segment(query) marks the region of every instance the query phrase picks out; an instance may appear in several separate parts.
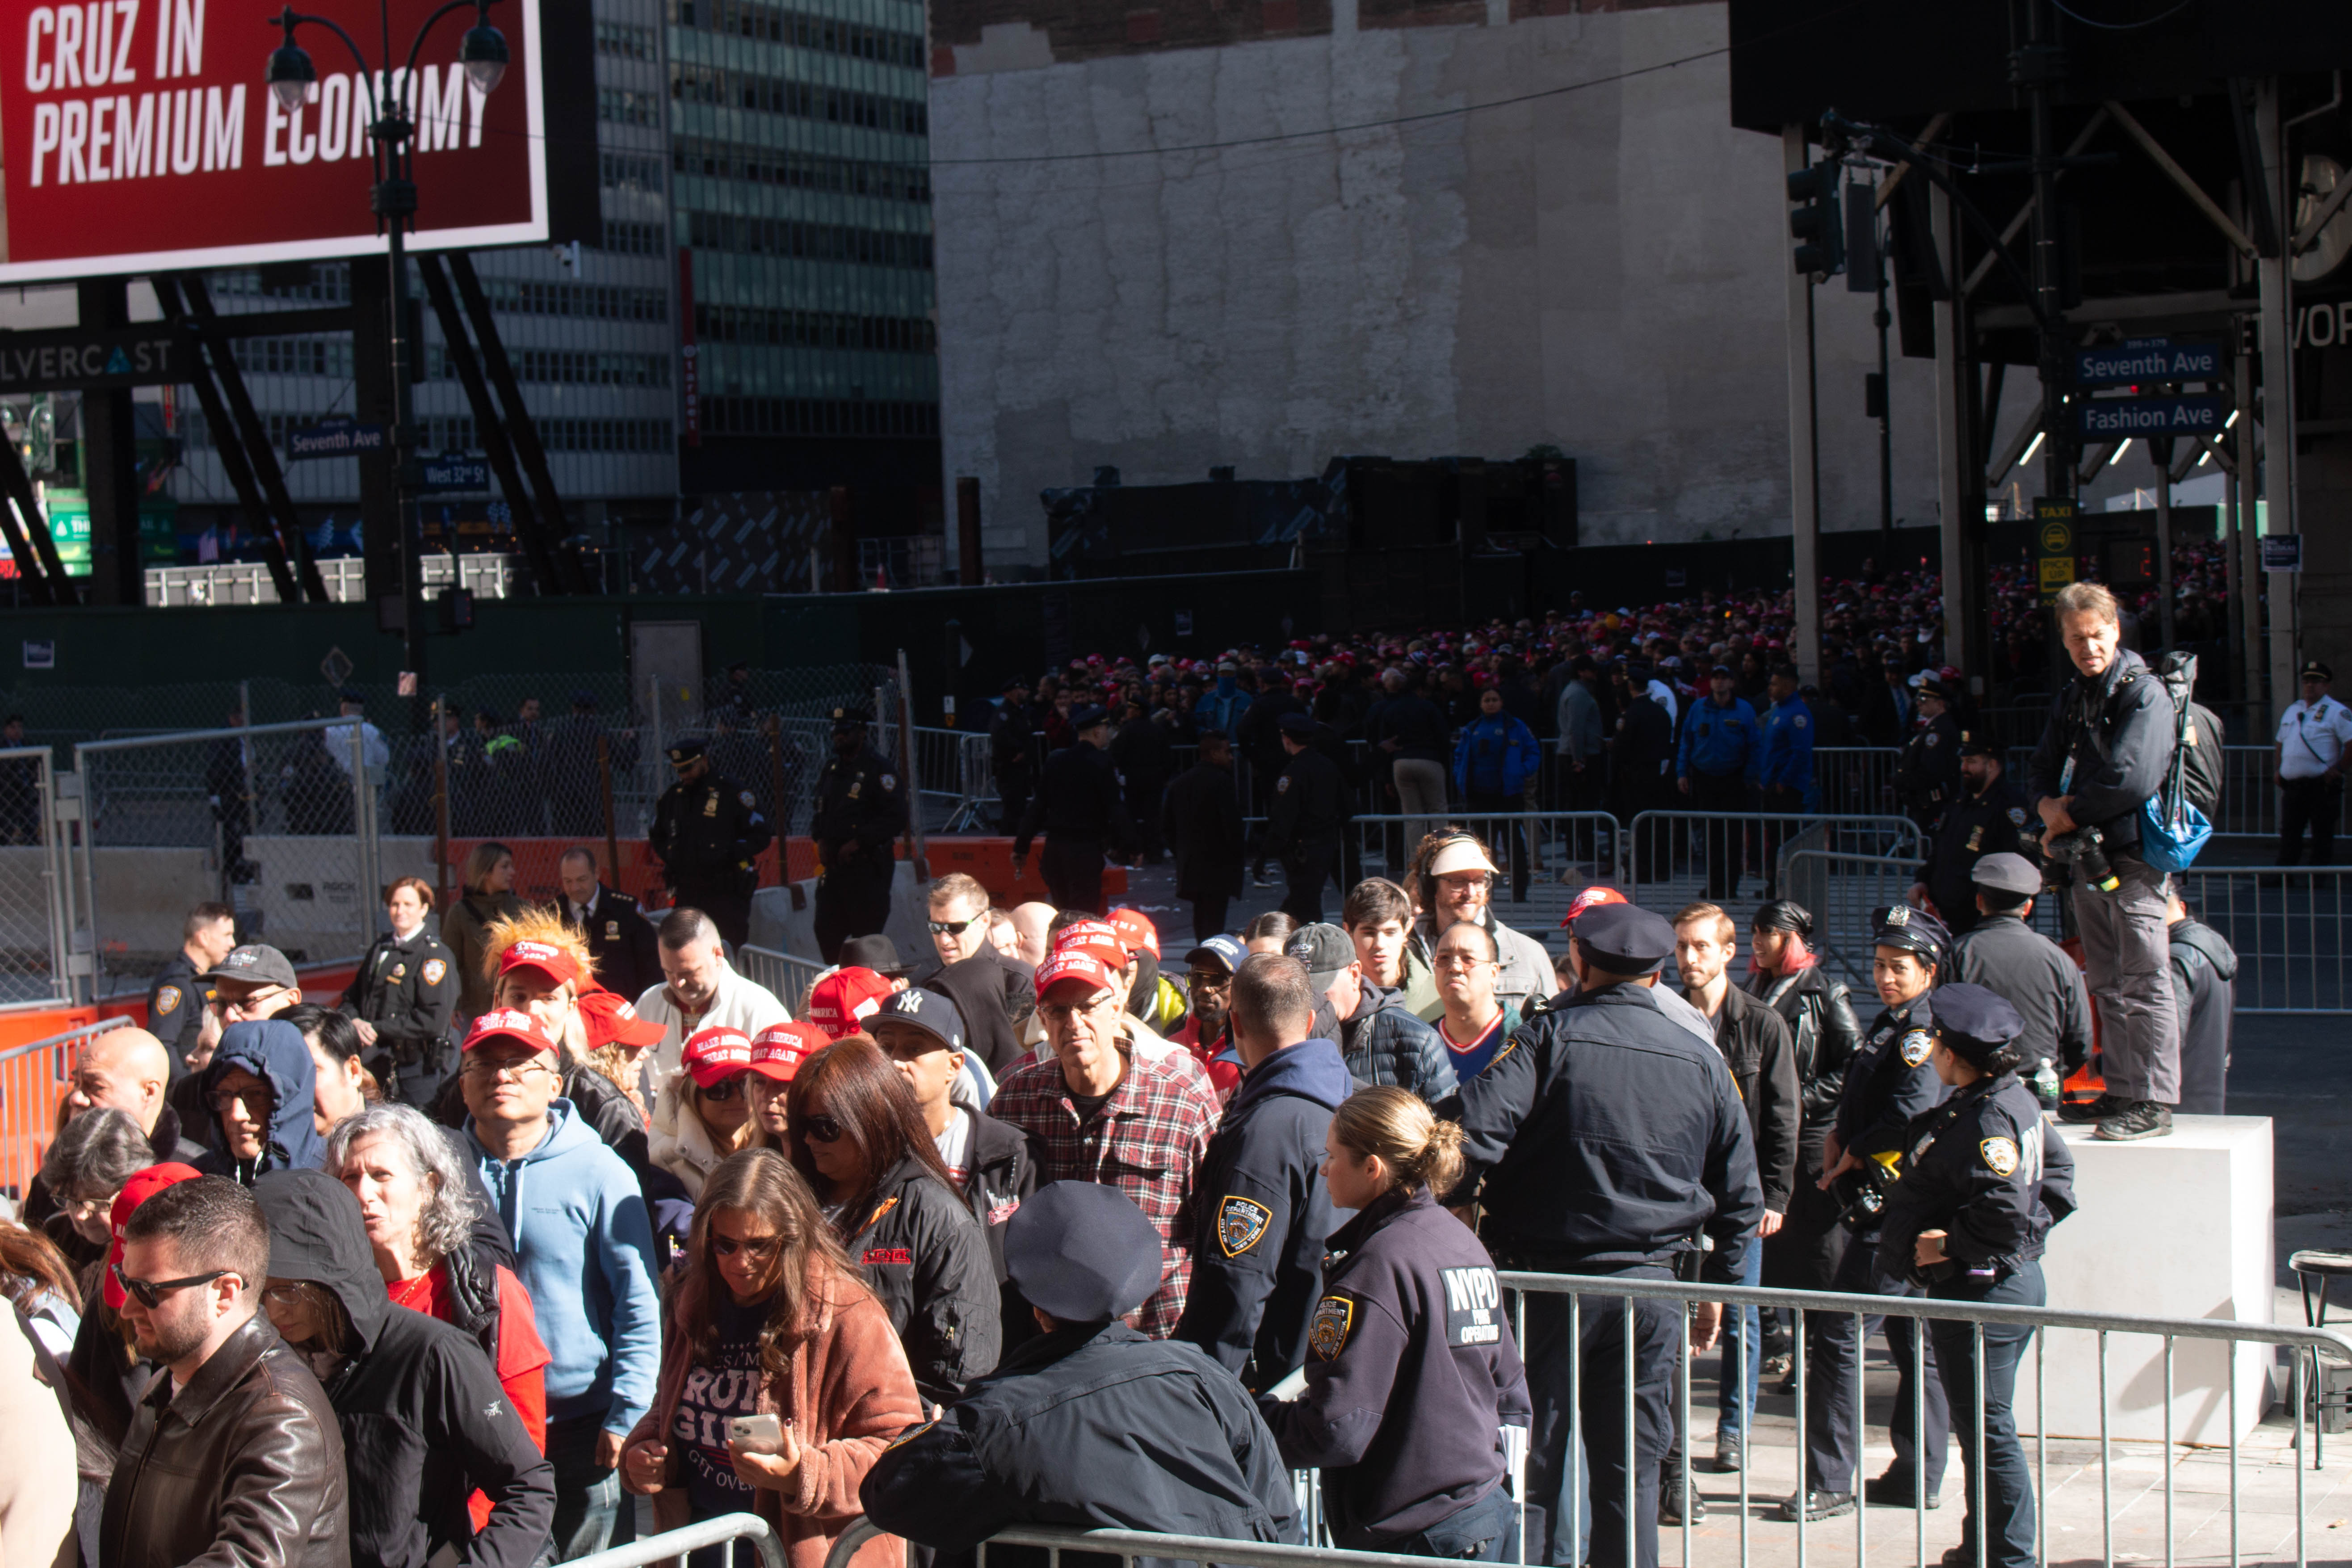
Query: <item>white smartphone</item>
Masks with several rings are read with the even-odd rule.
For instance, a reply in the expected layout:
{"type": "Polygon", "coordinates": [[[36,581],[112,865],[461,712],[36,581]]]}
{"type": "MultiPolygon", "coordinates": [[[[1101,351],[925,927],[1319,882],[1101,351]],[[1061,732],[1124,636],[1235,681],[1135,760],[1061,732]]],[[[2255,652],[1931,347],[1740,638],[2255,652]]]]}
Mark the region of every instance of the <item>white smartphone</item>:
{"type": "Polygon", "coordinates": [[[765,1413],[744,1416],[735,1416],[729,1419],[729,1440],[747,1452],[773,1455],[782,1451],[782,1420],[777,1414],[765,1413]]]}

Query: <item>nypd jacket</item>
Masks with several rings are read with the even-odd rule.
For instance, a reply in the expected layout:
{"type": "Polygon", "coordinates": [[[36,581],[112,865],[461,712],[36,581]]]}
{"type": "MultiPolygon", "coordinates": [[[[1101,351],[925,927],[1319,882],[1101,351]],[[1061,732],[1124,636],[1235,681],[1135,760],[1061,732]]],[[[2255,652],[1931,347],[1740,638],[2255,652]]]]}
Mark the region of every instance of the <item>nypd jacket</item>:
{"type": "Polygon", "coordinates": [[[1694,774],[1755,776],[1760,761],[1758,721],[1752,707],[1745,700],[1735,697],[1729,704],[1719,706],[1709,698],[1692,704],[1682,728],[1675,772],[1685,778],[1694,774]]]}
{"type": "Polygon", "coordinates": [[[1531,1407],[1523,1366],[1508,1324],[1493,1262],[1476,1237],[1423,1190],[1390,1192],[1331,1237],[1333,1255],[1317,1308],[1302,1398],[1260,1405],[1287,1465],[1320,1468],[1336,1541],[1344,1548],[1374,1549],[1436,1525],[1494,1491],[1505,1475],[1499,1427],[1530,1424],[1531,1407]]]}
{"type": "Polygon", "coordinates": [[[844,1214],[840,1226],[845,1248],[887,1312],[904,1346],[917,1388],[926,1403],[945,1403],[961,1397],[966,1387],[994,1370],[999,1353],[1000,1299],[985,1229],[967,1209],[962,1199],[910,1153],[886,1173],[844,1214]]]}
{"type": "Polygon", "coordinates": [[[421,928],[405,940],[389,934],[380,937],[360,962],[352,984],[341,997],[337,1009],[347,1016],[371,1023],[376,1028],[380,1048],[397,1065],[439,1068],[462,985],[451,952],[428,931],[421,928]]]}
{"type": "Polygon", "coordinates": [[[2072,795],[2069,814],[2078,825],[2098,826],[2108,856],[2139,857],[2137,815],[2143,804],[2157,794],[2170,765],[2174,750],[2176,715],[2168,689],[2136,652],[2120,648],[2104,676],[2095,679],[2076,673],[2054,698],[2030,769],[2027,794],[2033,798],[2072,795]]]}
{"type": "Polygon", "coordinates": [[[1192,1276],[1184,1311],[1171,1336],[1198,1345],[1255,1390],[1268,1386],[1302,1363],[1320,1279],[1325,1239],[1335,1226],[1334,1213],[1318,1169],[1332,1113],[1355,1088],[1335,1044],[1309,1038],[1275,1052],[1248,1071],[1227,1103],[1194,1179],[1197,1212],[1207,1216],[1211,1234],[1195,1237],[1192,1276]]]}
{"type": "Polygon", "coordinates": [[[1303,1543],[1290,1476],[1250,1397],[1228,1373],[1188,1342],[1150,1340],[1120,1322],[1066,1325],[1030,1342],[940,1418],[903,1435],[874,1461],[858,1494],[867,1517],[887,1531],[940,1551],[961,1551],[1013,1524],[1123,1529],[1264,1542],[1303,1543]]]}
{"type": "Polygon", "coordinates": [[[1974,866],[1985,856],[1997,853],[2019,854],[2038,866],[2042,820],[2030,811],[2024,795],[2005,773],[1980,793],[1963,793],[1951,797],[1933,824],[1927,857],[1918,875],[1945,921],[1963,926],[1975,918],[1975,889],[1971,878],[1974,866]]]}
{"type": "Polygon", "coordinates": [[[2011,915],[1987,917],[1954,942],[1950,963],[1951,979],[1985,987],[2013,1003],[2025,1027],[2017,1043],[2024,1054],[2027,1075],[2042,1062],[2057,1062],[2063,1078],[2086,1063],[2095,1042],[2089,1002],[2081,968],[2063,949],[2011,915]]]}
{"type": "Polygon", "coordinates": [[[1943,1097],[1943,1087],[1929,1061],[1935,1031],[1930,992],[1901,1008],[1882,1010],[1874,1018],[1847,1071],[1841,1095],[1835,1130],[1842,1149],[1865,1160],[1903,1147],[1903,1135],[1912,1118],[1936,1106],[1943,1097]]]}
{"type": "Polygon", "coordinates": [[[2002,1074],[1958,1089],[1944,1105],[1913,1118],[1906,1129],[1901,1168],[1883,1218],[1877,1261],[1882,1275],[1927,1284],[1990,1284],[2042,1255],[2047,1229],[2074,1210],[2074,1163],[2063,1137],[2043,1121],[2039,1102],[2014,1074],[2002,1074]],[[1920,1232],[1933,1227],[1948,1232],[1941,1249],[1960,1268],[1927,1273],[1917,1267],[1914,1244],[1920,1232]]]}
{"type": "Polygon", "coordinates": [[[1773,704],[1761,718],[1762,745],[1755,777],[1760,789],[1790,789],[1807,796],[1810,805],[1815,784],[1812,752],[1817,737],[1811,711],[1801,698],[1793,696],[1783,701],[1773,704]]]}
{"type": "Polygon", "coordinates": [[[1669,1263],[1695,1248],[1702,1230],[1714,1241],[1703,1276],[1712,1282],[1735,1283],[1764,1209],[1752,1134],[1721,1051],[1663,1013],[1649,988],[1626,983],[1584,992],[1521,1025],[1482,1074],[1437,1109],[1465,1128],[1465,1177],[1442,1202],[1456,1206],[1482,1194],[1494,1250],[1553,1268],[1604,1271],[1642,1263],[1669,1263]]]}

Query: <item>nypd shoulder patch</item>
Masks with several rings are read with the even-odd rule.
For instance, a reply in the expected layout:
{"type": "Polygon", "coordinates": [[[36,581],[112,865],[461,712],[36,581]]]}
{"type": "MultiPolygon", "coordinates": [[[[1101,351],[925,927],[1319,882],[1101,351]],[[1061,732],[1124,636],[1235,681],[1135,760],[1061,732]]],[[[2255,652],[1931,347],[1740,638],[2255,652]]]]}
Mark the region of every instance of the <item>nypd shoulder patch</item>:
{"type": "Polygon", "coordinates": [[[422,968],[422,978],[427,985],[438,984],[446,972],[447,966],[445,961],[436,958],[426,960],[422,968]]]}
{"type": "Polygon", "coordinates": [[[2007,812],[2007,816],[2014,826],[2022,826],[2026,819],[2026,814],[2022,807],[2010,807],[2007,812]]]}
{"type": "Polygon", "coordinates": [[[886,773],[880,775],[880,784],[883,790],[888,792],[896,789],[898,782],[894,774],[886,773]]]}
{"type": "Polygon", "coordinates": [[[1916,1068],[1927,1060],[1933,1046],[1933,1037],[1925,1029],[1915,1029],[1906,1033],[1901,1038],[1898,1047],[1901,1057],[1906,1066],[1916,1068]]]}
{"type": "Polygon", "coordinates": [[[158,1017],[166,1016],[177,1009],[182,1000],[181,990],[176,986],[167,985],[158,989],[153,1010],[158,1017]]]}
{"type": "Polygon", "coordinates": [[[1354,1302],[1349,1298],[1336,1295],[1323,1297],[1318,1304],[1311,1322],[1308,1345],[1313,1353],[1327,1362],[1336,1359],[1343,1348],[1352,1327],[1354,1302]]]}
{"type": "Polygon", "coordinates": [[[1240,1196],[1229,1195],[1222,1200],[1218,1209],[1216,1231],[1220,1248],[1227,1258],[1237,1258],[1252,1248],[1264,1237],[1271,1219],[1271,1211],[1266,1205],[1240,1196]]]}
{"type": "Polygon", "coordinates": [[[2021,1158],[2018,1144],[2010,1138],[2003,1136],[1986,1139],[1980,1142],[1979,1151],[1987,1167],[1998,1176],[2007,1178],[2017,1169],[2021,1158]]]}

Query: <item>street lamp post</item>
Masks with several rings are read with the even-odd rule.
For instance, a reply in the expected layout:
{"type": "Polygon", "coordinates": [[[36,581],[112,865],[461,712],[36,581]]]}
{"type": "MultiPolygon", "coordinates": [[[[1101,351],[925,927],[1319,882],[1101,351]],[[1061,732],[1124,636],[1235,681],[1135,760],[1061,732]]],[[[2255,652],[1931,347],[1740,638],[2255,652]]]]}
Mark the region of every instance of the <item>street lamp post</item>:
{"type": "Polygon", "coordinates": [[[390,320],[387,325],[394,416],[386,439],[400,537],[404,667],[415,678],[411,726],[421,733],[430,726],[422,574],[422,530],[415,497],[423,478],[415,454],[410,369],[411,340],[404,237],[417,208],[412,139],[415,127],[405,104],[424,43],[438,21],[454,12],[472,7],[477,20],[462,38],[458,58],[475,91],[487,95],[499,85],[511,58],[507,42],[488,18],[491,0],[446,0],[420,25],[400,73],[394,74],[388,0],[378,0],[383,68],[373,69],[349,32],[331,18],[298,13],[289,5],[269,24],[282,28],[282,43],[268,56],[267,84],[289,114],[302,107],[318,79],[314,63],[295,39],[299,25],[322,26],[342,40],[364,78],[378,81],[377,114],[370,126],[375,170],[369,203],[388,242],[390,320]]]}

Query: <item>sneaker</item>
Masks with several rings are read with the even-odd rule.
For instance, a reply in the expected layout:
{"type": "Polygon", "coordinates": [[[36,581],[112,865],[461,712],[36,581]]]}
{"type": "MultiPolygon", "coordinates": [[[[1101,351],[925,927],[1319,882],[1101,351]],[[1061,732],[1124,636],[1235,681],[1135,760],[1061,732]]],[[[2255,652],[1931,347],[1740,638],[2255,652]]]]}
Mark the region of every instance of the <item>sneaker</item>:
{"type": "Polygon", "coordinates": [[[1805,1522],[1817,1522],[1852,1513],[1855,1510],[1856,1500],[1853,1493],[1816,1490],[1801,1495],[1793,1495],[1780,1502],[1780,1512],[1782,1521],[1796,1522],[1801,1513],[1805,1522]]]}
{"type": "MultiPolygon", "coordinates": [[[[1864,1489],[1864,1496],[1868,1502],[1875,1506],[1914,1508],[1918,1501],[1916,1482],[1913,1473],[1891,1470],[1866,1482],[1864,1489]]],[[[1942,1505],[1939,1489],[1932,1487],[1927,1489],[1925,1503],[1928,1510],[1939,1510],[1942,1505]]]]}
{"type": "Polygon", "coordinates": [[[2061,1121],[2075,1124],[2096,1123],[2116,1113],[2125,1102],[2113,1094],[2103,1092],[2095,1100],[2086,1103],[2069,1102],[2061,1106],[2058,1113],[2061,1121]]]}
{"type": "MultiPolygon", "coordinates": [[[[1790,1380],[1792,1374],[1793,1356],[1792,1352],[1778,1352],[1769,1355],[1762,1362],[1759,1371],[1760,1379],[1766,1382],[1777,1384],[1790,1380]]],[[[1777,1392],[1793,1393],[1793,1386],[1777,1392]]]]}
{"type": "Polygon", "coordinates": [[[2172,1112],[2169,1105],[2146,1100],[2119,1100],[2111,1113],[2098,1121],[2093,1135],[2105,1141],[2134,1141],[2169,1134],[2172,1130],[2172,1112]]]}
{"type": "Polygon", "coordinates": [[[1713,1472],[1724,1474],[1737,1474],[1744,1468],[1744,1444],[1741,1436],[1735,1433],[1718,1434],[1716,1442],[1716,1453],[1712,1467],[1713,1472]]]}

